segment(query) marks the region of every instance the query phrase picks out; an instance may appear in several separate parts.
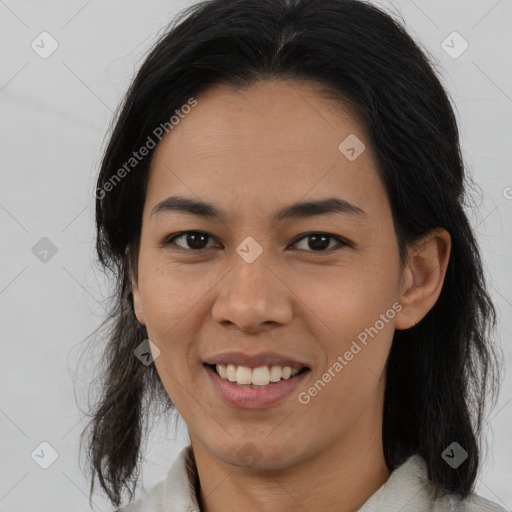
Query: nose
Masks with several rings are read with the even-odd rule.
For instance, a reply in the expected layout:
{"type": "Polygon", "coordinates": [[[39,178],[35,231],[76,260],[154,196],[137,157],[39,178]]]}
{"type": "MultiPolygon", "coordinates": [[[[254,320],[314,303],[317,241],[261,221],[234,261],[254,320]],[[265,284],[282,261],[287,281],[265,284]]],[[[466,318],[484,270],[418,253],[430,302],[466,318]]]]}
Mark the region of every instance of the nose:
{"type": "Polygon", "coordinates": [[[292,298],[293,294],[285,283],[284,276],[279,275],[279,267],[269,267],[265,257],[261,254],[253,263],[248,263],[238,256],[232,268],[218,284],[219,290],[213,306],[212,313],[213,318],[219,325],[239,329],[245,332],[257,332],[267,328],[286,325],[290,323],[293,315],[292,298]]]}

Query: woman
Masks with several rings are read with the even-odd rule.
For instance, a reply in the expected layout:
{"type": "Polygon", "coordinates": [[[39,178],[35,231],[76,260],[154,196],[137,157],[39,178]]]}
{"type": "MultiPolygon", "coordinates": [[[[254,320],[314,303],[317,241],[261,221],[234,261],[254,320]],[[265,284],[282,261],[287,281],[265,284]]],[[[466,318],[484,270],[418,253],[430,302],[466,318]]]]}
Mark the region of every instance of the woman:
{"type": "Polygon", "coordinates": [[[126,96],[106,149],[97,185],[97,248],[100,262],[113,271],[117,285],[106,352],[103,393],[89,426],[88,448],[94,476],[117,508],[125,487],[133,499],[143,435],[152,406],[163,400],[169,410],[175,407],[188,426],[191,444],[179,454],[164,480],[125,510],[132,512],[332,510],[337,511],[504,510],[473,493],[480,462],[479,438],[487,392],[497,390],[496,362],[490,336],[496,313],[485,286],[478,246],[463,208],[466,184],[456,121],[448,98],[425,55],[397,22],[374,6],[355,0],[212,0],[191,6],[158,42],[141,67],[126,96]]]}

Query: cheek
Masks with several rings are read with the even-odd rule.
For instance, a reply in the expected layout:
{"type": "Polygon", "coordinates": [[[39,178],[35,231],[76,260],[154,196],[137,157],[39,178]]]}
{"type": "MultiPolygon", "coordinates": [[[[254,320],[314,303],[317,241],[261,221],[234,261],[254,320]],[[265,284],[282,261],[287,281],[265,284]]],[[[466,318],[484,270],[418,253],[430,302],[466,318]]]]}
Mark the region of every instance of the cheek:
{"type": "Polygon", "coordinates": [[[307,275],[301,277],[302,283],[297,282],[296,289],[308,290],[301,294],[301,301],[304,305],[305,315],[316,318],[322,332],[343,339],[355,336],[364,329],[373,325],[392,305],[396,299],[396,277],[392,265],[386,266],[361,262],[361,264],[330,271],[328,275],[312,277],[307,275]]]}
{"type": "Polygon", "coordinates": [[[139,287],[148,330],[152,330],[160,335],[167,333],[171,334],[174,330],[182,328],[194,315],[196,310],[205,298],[211,286],[208,276],[187,273],[184,269],[164,261],[162,257],[158,255],[152,257],[148,256],[145,261],[141,263],[141,277],[139,283],[139,287]]]}
{"type": "Polygon", "coordinates": [[[325,360],[316,377],[322,379],[323,374],[328,382],[323,389],[320,382],[318,386],[323,396],[317,403],[344,403],[343,408],[356,409],[373,392],[383,372],[392,342],[396,312],[392,305],[396,304],[395,291],[395,282],[392,267],[385,273],[383,265],[361,264],[359,268],[354,266],[326,279],[309,281],[307,287],[307,295],[305,313],[315,325],[309,325],[325,354],[325,360]]]}
{"type": "Polygon", "coordinates": [[[155,343],[161,351],[160,357],[154,362],[169,395],[177,398],[183,391],[179,384],[190,383],[197,372],[203,370],[198,358],[196,341],[203,324],[208,318],[208,294],[220,277],[214,272],[207,273],[201,270],[199,266],[170,264],[160,252],[148,250],[141,254],[139,286],[149,339],[155,343]]]}
{"type": "Polygon", "coordinates": [[[186,340],[192,339],[193,333],[187,334],[187,326],[194,324],[193,317],[194,312],[192,307],[195,302],[188,291],[195,288],[188,286],[167,269],[163,267],[145,265],[152,270],[142,272],[139,287],[144,312],[146,327],[149,339],[160,348],[160,355],[155,361],[155,365],[166,390],[173,401],[179,393],[179,383],[185,381],[185,375],[190,371],[186,360],[189,360],[190,343],[186,340]]]}
{"type": "Polygon", "coordinates": [[[382,382],[387,359],[392,342],[394,329],[392,321],[389,317],[387,323],[377,319],[377,327],[375,320],[369,327],[355,319],[338,323],[337,338],[321,339],[326,353],[326,364],[316,370],[315,378],[303,389],[300,403],[308,410],[310,421],[318,423],[318,429],[325,428],[325,423],[335,425],[340,428],[348,427],[351,420],[359,416],[370,400],[375,399],[375,394],[382,382]]]}

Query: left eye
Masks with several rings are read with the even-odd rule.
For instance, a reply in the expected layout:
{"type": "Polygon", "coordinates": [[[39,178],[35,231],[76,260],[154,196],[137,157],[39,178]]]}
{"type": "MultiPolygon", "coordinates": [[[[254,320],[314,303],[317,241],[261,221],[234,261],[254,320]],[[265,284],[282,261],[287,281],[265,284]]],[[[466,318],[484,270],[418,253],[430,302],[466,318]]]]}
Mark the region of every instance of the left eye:
{"type": "MultiPolygon", "coordinates": [[[[336,240],[340,246],[350,246],[350,243],[336,236],[325,233],[318,232],[304,235],[296,240],[293,245],[297,244],[303,240],[310,239],[309,243],[306,242],[309,247],[313,250],[305,252],[325,252],[325,249],[331,249],[329,240],[336,240]]],[[[175,244],[184,249],[191,249],[196,252],[207,248],[209,247],[204,246],[205,242],[212,237],[206,233],[198,231],[190,231],[172,235],[165,240],[165,245],[171,245],[177,240],[184,238],[186,244],[190,244],[188,248],[181,245],[175,244]]]]}
{"type": "Polygon", "coordinates": [[[338,241],[339,245],[344,246],[349,246],[350,244],[346,241],[336,236],[325,233],[312,233],[304,235],[295,242],[296,245],[300,241],[309,239],[309,242],[305,242],[309,247],[313,249],[313,252],[324,252],[324,250],[333,247],[329,247],[329,239],[338,241]]]}

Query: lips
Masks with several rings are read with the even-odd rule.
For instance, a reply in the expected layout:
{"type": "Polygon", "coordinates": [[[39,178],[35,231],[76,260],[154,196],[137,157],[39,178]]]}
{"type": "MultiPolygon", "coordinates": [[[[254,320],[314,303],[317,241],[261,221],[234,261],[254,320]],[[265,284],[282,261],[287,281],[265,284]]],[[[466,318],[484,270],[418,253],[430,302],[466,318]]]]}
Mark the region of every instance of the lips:
{"type": "Polygon", "coordinates": [[[225,404],[240,409],[261,409],[277,405],[297,393],[298,388],[303,385],[310,372],[306,371],[300,372],[296,375],[285,380],[281,379],[280,381],[271,383],[266,386],[245,386],[236,384],[223,379],[214,371],[210,365],[204,364],[205,373],[214,390],[225,404]]]}
{"type": "Polygon", "coordinates": [[[229,351],[210,356],[205,359],[204,364],[210,366],[214,366],[218,364],[241,366],[245,366],[253,369],[263,366],[275,366],[288,367],[299,370],[305,368],[309,369],[308,365],[304,362],[299,361],[289,356],[268,352],[253,354],[248,354],[238,351],[229,351]]]}

